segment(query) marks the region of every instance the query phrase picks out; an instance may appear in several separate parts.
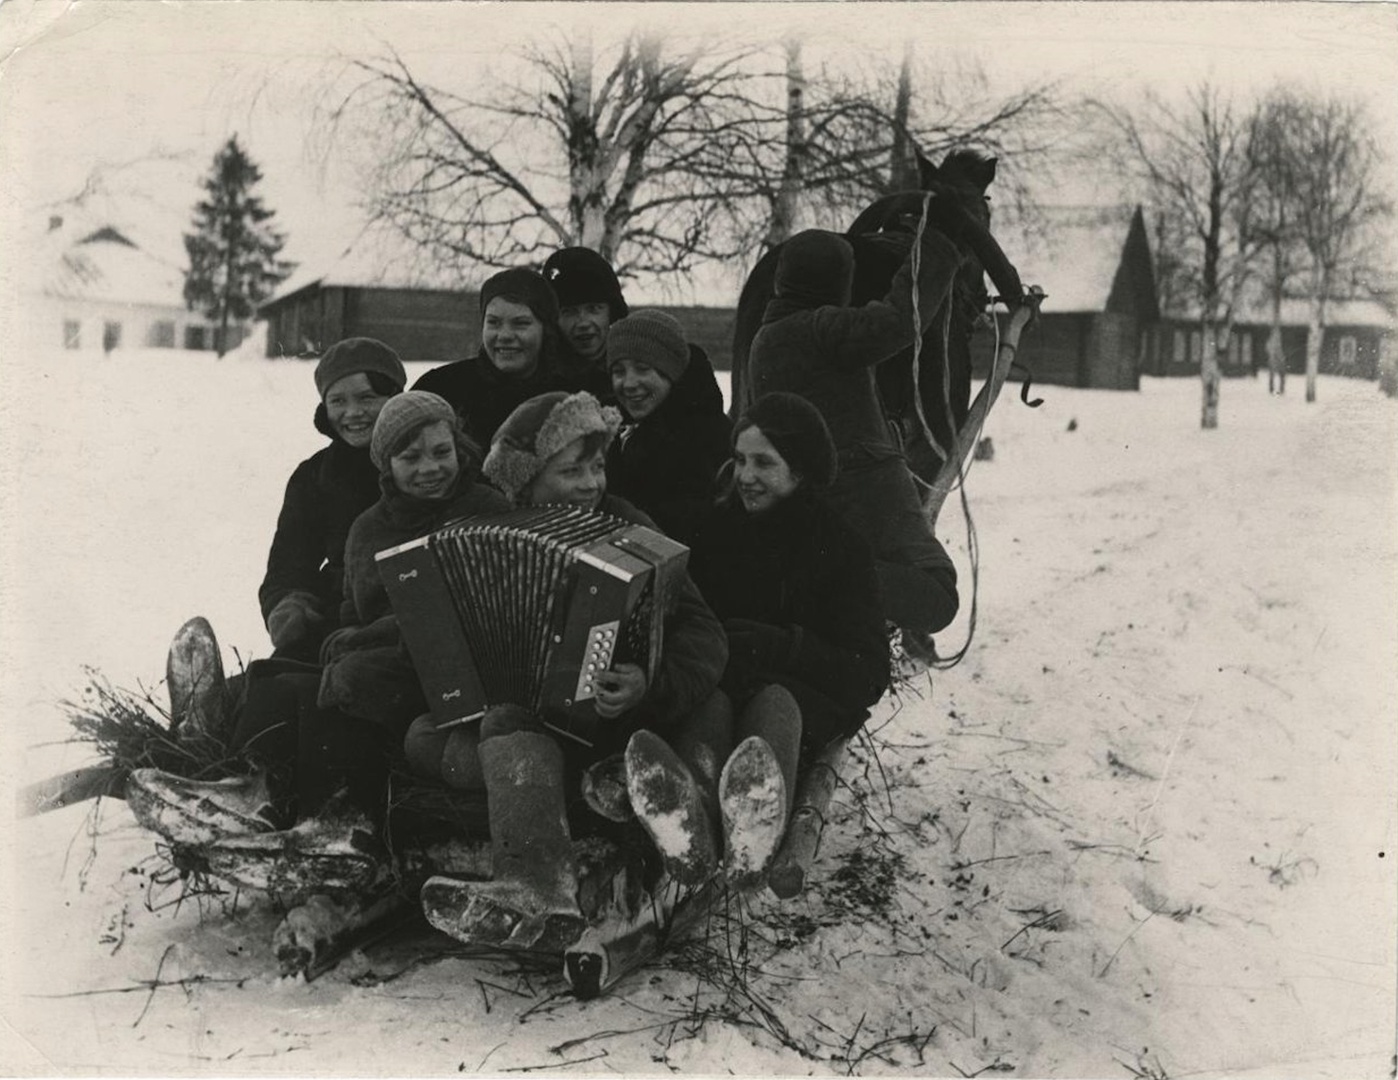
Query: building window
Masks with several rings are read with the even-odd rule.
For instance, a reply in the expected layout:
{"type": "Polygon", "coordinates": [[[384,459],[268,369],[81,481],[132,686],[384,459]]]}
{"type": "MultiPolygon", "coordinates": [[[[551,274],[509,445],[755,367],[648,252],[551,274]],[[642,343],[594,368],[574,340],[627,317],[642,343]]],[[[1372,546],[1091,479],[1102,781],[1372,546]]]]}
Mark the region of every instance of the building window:
{"type": "Polygon", "coordinates": [[[1242,366],[1247,369],[1251,369],[1253,365],[1253,342],[1251,333],[1244,333],[1240,335],[1240,349],[1242,366]]]}
{"type": "Polygon", "coordinates": [[[77,320],[67,319],[63,323],[63,341],[65,349],[75,350],[81,348],[81,322],[77,320]]]}
{"type": "Polygon", "coordinates": [[[152,324],[150,335],[150,346],[158,348],[173,348],[175,344],[175,323],[171,320],[158,320],[152,324]]]}
{"type": "Polygon", "coordinates": [[[188,350],[202,350],[206,348],[204,327],[198,326],[186,326],[184,334],[184,348],[188,350]]]}
{"type": "Polygon", "coordinates": [[[1228,361],[1229,365],[1233,367],[1237,366],[1239,358],[1239,334],[1226,334],[1226,345],[1228,361]]]}
{"type": "Polygon", "coordinates": [[[1339,364],[1342,369],[1348,369],[1355,366],[1357,359],[1357,341],[1354,335],[1344,335],[1339,340],[1339,364]]]}
{"type": "Polygon", "coordinates": [[[122,325],[119,321],[106,321],[104,325],[102,343],[105,352],[109,352],[119,347],[121,343],[122,325]]]}
{"type": "Polygon", "coordinates": [[[1202,331],[1196,330],[1191,333],[1190,342],[1190,358],[1202,363],[1203,357],[1203,342],[1202,331]]]}
{"type": "Polygon", "coordinates": [[[1175,329],[1173,337],[1173,349],[1172,358],[1174,363],[1181,364],[1187,363],[1188,358],[1186,332],[1180,329],[1175,329]]]}

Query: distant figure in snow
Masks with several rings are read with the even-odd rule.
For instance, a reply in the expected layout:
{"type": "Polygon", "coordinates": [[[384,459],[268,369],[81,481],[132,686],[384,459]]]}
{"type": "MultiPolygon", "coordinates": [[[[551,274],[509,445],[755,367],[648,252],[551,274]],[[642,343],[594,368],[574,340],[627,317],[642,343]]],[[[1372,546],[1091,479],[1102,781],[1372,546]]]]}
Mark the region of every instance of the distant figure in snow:
{"type": "Polygon", "coordinates": [[[314,418],[315,428],[329,437],[331,443],[298,465],[289,478],[258,597],[276,657],[315,663],[322,640],[339,626],[345,544],[352,522],[379,497],[378,470],[369,457],[373,426],[385,402],[403,391],[407,377],[398,355],[381,341],[359,337],[339,341],[327,350],[315,367],[314,380],[320,399],[314,418]]]}
{"type": "Polygon", "coordinates": [[[488,446],[497,428],[517,405],[538,394],[567,388],[567,381],[558,356],[558,305],[554,293],[542,275],[532,270],[519,268],[499,272],[485,281],[480,289],[481,348],[477,355],[432,369],[419,378],[412,389],[435,393],[449,402],[461,418],[467,435],[480,447],[488,446]]]}
{"type": "Polygon", "coordinates": [[[543,264],[542,274],[554,291],[559,306],[560,358],[568,391],[588,391],[604,404],[616,404],[607,364],[607,339],[611,325],[628,316],[629,310],[614,269],[600,254],[586,247],[567,247],[553,253],[543,264]]]}

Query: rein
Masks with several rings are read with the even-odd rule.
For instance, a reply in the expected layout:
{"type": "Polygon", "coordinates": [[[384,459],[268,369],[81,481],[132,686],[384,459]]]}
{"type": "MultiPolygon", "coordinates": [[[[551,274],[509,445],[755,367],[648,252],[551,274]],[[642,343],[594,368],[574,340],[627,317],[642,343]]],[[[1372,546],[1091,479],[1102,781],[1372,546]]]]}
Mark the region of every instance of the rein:
{"type": "MultiPolygon", "coordinates": [[[[949,335],[951,306],[948,302],[940,326],[944,357],[949,358],[943,364],[943,400],[948,428],[952,434],[951,449],[942,447],[932,431],[927,419],[921,394],[920,375],[923,338],[920,308],[921,243],[926,229],[933,192],[923,195],[922,207],[911,253],[912,285],[912,317],[914,333],[912,368],[915,410],[924,436],[945,463],[956,457],[957,487],[966,524],[968,556],[971,567],[971,602],[966,638],[961,647],[949,656],[934,656],[930,666],[938,670],[948,670],[964,659],[974,639],[977,621],[980,561],[978,539],[965,488],[965,477],[969,470],[960,454],[956,425],[951,408],[949,335]]],[[[932,487],[909,470],[915,482],[926,491],[932,487]]],[[[999,323],[995,320],[996,354],[999,350],[999,323]]]]}

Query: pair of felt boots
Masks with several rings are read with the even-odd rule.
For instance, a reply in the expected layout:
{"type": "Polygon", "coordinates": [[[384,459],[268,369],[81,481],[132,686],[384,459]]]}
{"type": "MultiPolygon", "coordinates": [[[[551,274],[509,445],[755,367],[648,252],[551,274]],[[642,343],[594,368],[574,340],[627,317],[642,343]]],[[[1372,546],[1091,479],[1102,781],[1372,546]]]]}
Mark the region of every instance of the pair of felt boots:
{"type": "Polygon", "coordinates": [[[669,877],[684,885],[698,885],[721,871],[730,884],[743,889],[760,882],[776,853],[786,827],[794,787],[795,747],[788,768],[784,769],[771,743],[761,735],[752,735],[740,742],[719,770],[711,755],[693,753],[693,768],[658,735],[644,729],[632,735],[625,753],[626,782],[631,809],[662,857],[669,877]]]}

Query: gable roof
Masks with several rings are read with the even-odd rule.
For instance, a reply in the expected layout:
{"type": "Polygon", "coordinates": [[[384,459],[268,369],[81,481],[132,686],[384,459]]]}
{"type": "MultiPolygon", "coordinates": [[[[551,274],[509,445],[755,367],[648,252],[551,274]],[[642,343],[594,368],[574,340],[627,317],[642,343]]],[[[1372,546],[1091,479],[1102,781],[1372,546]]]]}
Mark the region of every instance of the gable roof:
{"type": "Polygon", "coordinates": [[[184,275],[182,270],[146,252],[114,227],[102,226],[76,243],[64,244],[57,238],[43,244],[41,290],[47,296],[62,299],[183,308],[184,275]]]}
{"type": "Polygon", "coordinates": [[[1047,294],[1045,313],[1098,312],[1105,310],[1125,254],[1126,244],[1137,208],[1129,206],[1045,206],[1031,219],[1008,217],[999,211],[992,223],[992,232],[1025,283],[1041,285],[1047,294]]]}
{"type": "Polygon", "coordinates": [[[470,291],[453,272],[422,263],[416,252],[391,238],[374,237],[366,233],[361,235],[336,258],[327,262],[299,266],[258,308],[263,311],[312,286],[358,288],[413,289],[457,292],[470,291]]]}

